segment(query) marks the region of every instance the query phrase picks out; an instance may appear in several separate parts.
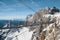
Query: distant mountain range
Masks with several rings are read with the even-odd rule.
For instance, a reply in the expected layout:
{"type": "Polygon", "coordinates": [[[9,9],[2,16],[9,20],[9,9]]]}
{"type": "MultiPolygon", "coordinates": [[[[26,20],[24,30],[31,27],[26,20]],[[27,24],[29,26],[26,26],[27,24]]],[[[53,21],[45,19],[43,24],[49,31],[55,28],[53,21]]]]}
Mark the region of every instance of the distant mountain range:
{"type": "Polygon", "coordinates": [[[0,27],[2,27],[7,24],[9,23],[9,21],[10,21],[11,24],[14,25],[18,25],[16,24],[23,25],[24,25],[24,20],[16,20],[18,19],[15,20],[0,20],[0,27]]]}

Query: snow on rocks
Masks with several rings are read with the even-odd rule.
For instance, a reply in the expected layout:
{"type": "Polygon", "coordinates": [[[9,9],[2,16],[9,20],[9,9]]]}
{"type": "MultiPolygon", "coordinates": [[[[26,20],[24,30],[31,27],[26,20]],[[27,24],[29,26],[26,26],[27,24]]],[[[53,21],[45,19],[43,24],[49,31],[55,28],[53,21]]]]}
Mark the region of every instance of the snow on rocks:
{"type": "Polygon", "coordinates": [[[17,31],[13,33],[9,33],[6,38],[5,40],[31,40],[31,39],[33,32],[34,31],[29,32],[29,29],[25,27],[23,27],[20,31],[20,32],[17,31]]]}

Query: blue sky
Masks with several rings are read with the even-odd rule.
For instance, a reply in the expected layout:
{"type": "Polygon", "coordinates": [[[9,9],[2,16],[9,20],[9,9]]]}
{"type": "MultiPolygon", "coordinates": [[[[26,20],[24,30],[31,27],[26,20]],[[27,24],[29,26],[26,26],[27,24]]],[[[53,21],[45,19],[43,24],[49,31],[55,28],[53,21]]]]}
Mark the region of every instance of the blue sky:
{"type": "Polygon", "coordinates": [[[49,7],[57,6],[55,7],[60,8],[60,0],[0,0],[0,19],[25,19],[26,16],[30,14],[34,14],[39,8],[44,8],[48,6],[49,7]]]}

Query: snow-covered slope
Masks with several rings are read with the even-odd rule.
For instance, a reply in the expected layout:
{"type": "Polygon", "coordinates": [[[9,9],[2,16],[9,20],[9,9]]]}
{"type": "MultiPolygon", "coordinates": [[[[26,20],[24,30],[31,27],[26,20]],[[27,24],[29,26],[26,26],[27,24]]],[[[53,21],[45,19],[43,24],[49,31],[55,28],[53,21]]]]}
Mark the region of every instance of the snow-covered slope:
{"type": "MultiPolygon", "coordinates": [[[[32,35],[33,31],[29,32],[29,29],[25,27],[21,28],[23,29],[19,29],[20,32],[16,31],[17,32],[11,32],[12,30],[8,33],[6,39],[4,40],[31,40],[32,35]]],[[[14,28],[14,30],[15,30],[15,29],[14,28]]]]}
{"type": "Polygon", "coordinates": [[[29,31],[29,28],[25,27],[21,27],[23,28],[13,29],[5,29],[1,31],[1,30],[0,29],[1,33],[0,31],[0,35],[3,34],[2,36],[6,38],[3,40],[31,40],[33,32],[34,31],[29,31]]]}

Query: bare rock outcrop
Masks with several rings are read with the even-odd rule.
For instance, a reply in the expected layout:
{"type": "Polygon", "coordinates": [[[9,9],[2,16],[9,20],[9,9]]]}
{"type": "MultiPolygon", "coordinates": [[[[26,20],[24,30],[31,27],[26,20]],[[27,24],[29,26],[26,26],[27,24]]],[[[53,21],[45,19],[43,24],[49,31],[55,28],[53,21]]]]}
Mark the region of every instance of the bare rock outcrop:
{"type": "Polygon", "coordinates": [[[47,6],[44,10],[40,9],[33,15],[28,18],[27,19],[27,25],[28,25],[32,26],[30,28],[30,30],[35,30],[33,33],[32,40],[59,40],[60,38],[60,20],[59,16],[60,18],[60,13],[58,8],[53,7],[52,9],[48,7],[47,6]],[[52,13],[53,13],[53,14],[52,15],[52,13]]]}

